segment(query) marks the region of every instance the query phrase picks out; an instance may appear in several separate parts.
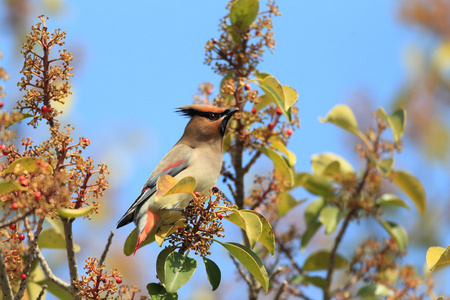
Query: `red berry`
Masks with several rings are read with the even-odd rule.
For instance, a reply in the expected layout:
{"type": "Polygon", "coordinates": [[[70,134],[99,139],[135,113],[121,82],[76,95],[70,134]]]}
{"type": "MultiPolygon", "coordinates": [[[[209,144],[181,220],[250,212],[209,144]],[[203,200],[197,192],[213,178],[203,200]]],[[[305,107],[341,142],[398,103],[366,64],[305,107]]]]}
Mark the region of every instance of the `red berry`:
{"type": "Polygon", "coordinates": [[[212,186],[212,192],[214,193],[218,193],[219,191],[218,187],[214,186],[213,188],[212,186]]]}
{"type": "Polygon", "coordinates": [[[181,226],[177,226],[177,230],[179,231],[182,231],[183,229],[183,227],[181,226]]]}
{"type": "Polygon", "coordinates": [[[84,139],[82,141],[88,145],[90,145],[90,139],[86,138],[82,138],[84,139]]]}
{"type": "Polygon", "coordinates": [[[197,192],[194,192],[195,197],[199,198],[198,197],[201,195],[197,192]]]}
{"type": "Polygon", "coordinates": [[[251,88],[250,84],[247,84],[243,87],[245,87],[245,90],[249,91],[251,88]]]}
{"type": "Polygon", "coordinates": [[[19,234],[18,237],[18,239],[22,241],[23,239],[24,241],[25,237],[23,234],[19,234]]]}
{"type": "Polygon", "coordinates": [[[104,277],[102,277],[101,280],[104,284],[105,283],[107,282],[107,279],[104,277]]]}
{"type": "Polygon", "coordinates": [[[11,206],[11,209],[16,210],[18,209],[18,204],[17,203],[13,203],[11,206]]]}
{"type": "Polygon", "coordinates": [[[255,33],[256,36],[259,36],[260,34],[259,30],[258,32],[257,30],[255,33]]]}
{"type": "Polygon", "coordinates": [[[270,123],[268,126],[269,131],[270,130],[273,130],[275,126],[275,124],[274,123],[270,123]]]}
{"type": "Polygon", "coordinates": [[[20,277],[21,280],[25,280],[27,277],[27,275],[25,274],[21,274],[20,277]]]}
{"type": "Polygon", "coordinates": [[[233,52],[228,52],[228,56],[231,57],[233,57],[234,53],[233,55],[233,52]]]}
{"type": "Polygon", "coordinates": [[[217,215],[218,219],[222,220],[223,219],[223,215],[219,213],[217,215]]]}
{"type": "Polygon", "coordinates": [[[3,144],[0,145],[0,150],[2,150],[6,149],[6,146],[3,144]]]}
{"type": "Polygon", "coordinates": [[[2,151],[3,155],[6,155],[4,156],[8,155],[8,151],[7,150],[4,150],[2,151]]]}
{"type": "Polygon", "coordinates": [[[121,284],[122,283],[122,279],[120,278],[116,278],[116,283],[121,284]]]}
{"type": "Polygon", "coordinates": [[[276,111],[277,114],[280,115],[282,114],[282,112],[280,108],[277,108],[276,111]]]}
{"type": "Polygon", "coordinates": [[[48,111],[48,109],[46,105],[43,105],[42,108],[41,107],[43,113],[47,113],[48,111]]]}
{"type": "Polygon", "coordinates": [[[48,112],[52,112],[52,108],[50,106],[48,109],[48,112]]]}
{"type": "Polygon", "coordinates": [[[212,43],[216,43],[214,44],[218,43],[218,40],[216,39],[211,40],[214,42],[212,43]]]}
{"type": "Polygon", "coordinates": [[[293,130],[289,128],[289,129],[286,130],[286,134],[290,136],[291,135],[293,134],[293,130]]]}
{"type": "Polygon", "coordinates": [[[41,192],[39,191],[35,191],[34,195],[35,199],[40,199],[41,195],[41,192]]]}
{"type": "Polygon", "coordinates": [[[13,223],[12,224],[11,223],[9,227],[11,230],[15,230],[16,229],[16,225],[13,223]]]}
{"type": "Polygon", "coordinates": [[[26,187],[27,185],[28,187],[28,181],[27,181],[25,176],[24,175],[20,175],[19,177],[19,181],[21,185],[26,187]]]}
{"type": "Polygon", "coordinates": [[[4,102],[2,101],[0,101],[0,108],[3,108],[4,104],[4,102]]]}
{"type": "Polygon", "coordinates": [[[252,108],[251,112],[252,114],[256,114],[257,112],[256,108],[252,108]]]}
{"type": "Polygon", "coordinates": [[[19,177],[19,181],[21,182],[26,180],[26,177],[24,175],[20,175],[19,177]]]}

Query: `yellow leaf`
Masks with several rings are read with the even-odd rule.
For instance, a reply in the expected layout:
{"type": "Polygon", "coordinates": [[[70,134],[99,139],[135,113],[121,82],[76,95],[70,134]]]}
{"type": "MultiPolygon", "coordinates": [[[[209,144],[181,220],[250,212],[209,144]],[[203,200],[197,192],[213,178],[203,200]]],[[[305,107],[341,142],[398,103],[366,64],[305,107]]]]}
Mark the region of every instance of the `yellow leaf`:
{"type": "Polygon", "coordinates": [[[429,248],[426,255],[426,259],[428,268],[432,271],[437,267],[448,264],[450,264],[450,246],[449,246],[445,249],[441,247],[434,246],[429,248]]]}

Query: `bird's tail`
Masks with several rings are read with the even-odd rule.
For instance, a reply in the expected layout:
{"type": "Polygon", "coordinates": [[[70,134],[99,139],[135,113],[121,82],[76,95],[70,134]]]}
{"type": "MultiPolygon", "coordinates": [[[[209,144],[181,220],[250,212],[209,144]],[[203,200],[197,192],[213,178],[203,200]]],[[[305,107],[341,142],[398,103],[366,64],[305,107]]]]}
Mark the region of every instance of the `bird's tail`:
{"type": "Polygon", "coordinates": [[[134,255],[140,246],[141,244],[147,237],[155,228],[157,225],[159,221],[159,214],[150,210],[147,210],[146,214],[147,215],[142,217],[146,217],[146,222],[139,235],[135,246],[134,255]]]}

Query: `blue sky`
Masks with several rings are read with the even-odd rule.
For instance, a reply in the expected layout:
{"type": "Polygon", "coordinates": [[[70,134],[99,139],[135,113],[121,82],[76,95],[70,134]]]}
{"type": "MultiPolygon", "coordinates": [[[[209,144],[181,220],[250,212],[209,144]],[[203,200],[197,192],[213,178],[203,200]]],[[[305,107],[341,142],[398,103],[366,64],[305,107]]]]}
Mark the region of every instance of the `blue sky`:
{"type": "MultiPolygon", "coordinates": [[[[132,202],[156,164],[180,137],[187,120],[174,114],[174,108],[191,103],[199,84],[208,80],[217,86],[221,79],[204,64],[204,46],[207,40],[218,36],[218,21],[225,13],[225,1],[196,0],[191,1],[65,1],[62,11],[54,16],[39,2],[33,4],[33,17],[44,13],[50,16],[48,24],[51,28],[63,28],[67,33],[67,48],[74,56],[73,102],[65,121],[76,127],[75,135],[90,137],[92,145],[88,152],[98,162],[103,161],[110,166],[112,191],[105,198],[109,222],[102,217],[103,227],[108,231],[132,202]]],[[[384,0],[367,2],[358,0],[336,1],[297,1],[279,1],[281,16],[274,19],[274,32],[277,45],[274,54],[267,53],[258,70],[273,74],[281,83],[293,86],[299,93],[301,128],[295,132],[289,146],[298,156],[297,170],[309,170],[309,159],[312,154],[327,151],[337,152],[355,162],[341,132],[330,125],[319,123],[317,118],[325,115],[335,104],[347,102],[358,91],[364,91],[378,104],[390,111],[389,103],[407,77],[403,56],[405,49],[417,39],[418,35],[411,28],[407,28],[398,21],[398,1],[384,0]]],[[[20,64],[10,31],[5,27],[0,29],[0,47],[5,58],[0,62],[12,77],[5,85],[9,94],[6,100],[8,108],[19,97],[16,86],[19,76],[20,64]]],[[[114,246],[118,251],[131,228],[118,230],[114,246]]],[[[400,166],[415,171],[419,168],[406,157],[398,160],[400,166]]],[[[413,260],[420,266],[425,254],[422,248],[413,260]]],[[[154,247],[147,250],[148,256],[157,253],[158,249],[154,247]]],[[[417,217],[418,211],[413,209],[407,215],[417,217]]],[[[0,18],[4,16],[5,8],[0,4],[0,18]]],[[[198,278],[205,281],[202,270],[198,278]]],[[[81,257],[90,255],[81,251],[81,257]]],[[[234,270],[224,270],[229,275],[234,270]]],[[[81,227],[89,230],[88,224],[81,227]]]]}

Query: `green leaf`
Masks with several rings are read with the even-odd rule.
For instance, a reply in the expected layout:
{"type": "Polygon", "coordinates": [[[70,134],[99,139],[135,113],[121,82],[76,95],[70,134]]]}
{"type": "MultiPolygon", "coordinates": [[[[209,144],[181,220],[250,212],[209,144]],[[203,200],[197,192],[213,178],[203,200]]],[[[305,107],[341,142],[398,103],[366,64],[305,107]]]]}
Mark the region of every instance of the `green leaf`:
{"type": "Polygon", "coordinates": [[[232,26],[237,27],[241,33],[245,32],[249,26],[253,23],[257,16],[259,11],[259,0],[237,0],[232,6],[230,10],[230,19],[232,26]]]}
{"type": "Polygon", "coordinates": [[[308,191],[313,194],[318,195],[325,196],[329,196],[333,194],[333,188],[331,184],[327,178],[315,174],[305,173],[297,173],[294,186],[301,185],[308,191]]]}
{"type": "Polygon", "coordinates": [[[253,108],[254,108],[258,111],[259,111],[268,105],[273,102],[273,98],[272,97],[265,94],[264,94],[259,97],[259,102],[255,104],[254,104],[253,108]]]}
{"type": "Polygon", "coordinates": [[[315,219],[307,223],[307,228],[301,239],[301,251],[304,252],[307,245],[312,238],[321,226],[322,224],[318,221],[315,219]]]}
{"type": "MultiPolygon", "coordinates": [[[[128,236],[124,244],[123,251],[123,253],[127,256],[133,255],[138,235],[136,227],[128,236]]],[[[138,249],[139,249],[155,241],[155,231],[152,231],[147,237],[141,244],[138,249]]]]}
{"type": "Polygon", "coordinates": [[[441,296],[439,296],[439,297],[434,300],[446,300],[441,296]]]}
{"type": "Polygon", "coordinates": [[[393,171],[393,175],[392,179],[395,184],[399,188],[409,196],[416,206],[421,214],[425,213],[427,199],[426,198],[425,191],[421,183],[417,178],[405,171],[393,171]]]}
{"type": "Polygon", "coordinates": [[[344,104],[339,104],[332,108],[325,118],[318,118],[323,123],[328,122],[338,126],[350,132],[355,134],[359,134],[359,131],[356,119],[353,112],[350,107],[344,104]]]}
{"type": "Polygon", "coordinates": [[[275,239],[273,230],[271,224],[260,214],[255,211],[249,210],[243,210],[243,212],[248,214],[252,214],[258,217],[262,226],[262,231],[258,239],[258,241],[262,243],[267,249],[271,254],[273,256],[275,252],[275,239]]]}
{"type": "Polygon", "coordinates": [[[426,254],[426,260],[428,268],[432,271],[437,267],[450,264],[450,246],[449,246],[445,249],[441,247],[434,246],[429,248],[426,254]]]}
{"type": "MultiPolygon", "coordinates": [[[[310,271],[327,270],[329,265],[330,257],[330,251],[326,250],[321,250],[323,251],[318,251],[311,254],[306,260],[303,267],[304,271],[310,271]]],[[[335,269],[345,268],[347,265],[347,260],[340,255],[336,253],[334,265],[335,269]]]]}
{"type": "Polygon", "coordinates": [[[400,206],[409,209],[409,205],[395,195],[391,194],[383,194],[383,195],[379,197],[376,201],[376,205],[377,204],[380,206],[400,206]]]}
{"type": "Polygon", "coordinates": [[[267,293],[269,285],[269,278],[266,270],[262,262],[258,256],[254,252],[240,244],[236,243],[224,243],[216,241],[226,248],[255,278],[261,285],[267,293]]]}
{"type": "Polygon", "coordinates": [[[329,172],[326,172],[329,166],[333,163],[338,163],[338,172],[343,173],[354,173],[354,169],[350,163],[342,157],[336,154],[332,153],[322,153],[320,154],[316,154],[311,157],[311,166],[313,171],[318,175],[330,175],[329,172]]]}
{"type": "Polygon", "coordinates": [[[218,266],[211,260],[203,256],[203,260],[207,274],[208,279],[212,287],[212,291],[216,290],[219,287],[221,279],[221,272],[218,266]]]}
{"type": "Polygon", "coordinates": [[[321,211],[319,216],[319,220],[325,227],[325,234],[329,234],[333,233],[344,216],[345,215],[343,211],[336,207],[326,206],[321,211]]]}
{"type": "Polygon", "coordinates": [[[21,174],[24,172],[32,173],[38,171],[40,171],[45,174],[53,174],[53,168],[46,162],[41,159],[37,158],[29,157],[23,157],[15,160],[4,170],[1,172],[1,176],[3,176],[10,173],[21,174]]]}
{"type": "Polygon", "coordinates": [[[393,222],[387,221],[380,219],[377,218],[377,220],[390,235],[396,242],[401,252],[405,251],[407,245],[408,239],[406,231],[399,225],[393,222]]]}
{"type": "Polygon", "coordinates": [[[75,218],[87,215],[93,211],[94,207],[93,205],[86,206],[88,207],[77,209],[70,209],[62,208],[57,210],[60,216],[67,218],[75,218]]]}
{"type": "Polygon", "coordinates": [[[326,280],[323,278],[319,276],[309,276],[299,275],[295,277],[294,278],[291,282],[291,283],[296,284],[294,283],[300,282],[306,284],[311,284],[322,289],[323,291],[326,287],[326,280]]]}
{"type": "Polygon", "coordinates": [[[297,101],[298,99],[298,95],[297,91],[293,88],[289,86],[285,85],[282,85],[284,96],[285,102],[284,100],[285,105],[285,109],[287,110],[293,106],[297,101]]]}
{"type": "Polygon", "coordinates": [[[394,140],[397,143],[399,143],[404,132],[406,125],[406,112],[404,109],[400,109],[396,111],[388,118],[388,122],[393,132],[394,140]]]}
{"type": "Polygon", "coordinates": [[[17,123],[27,118],[34,117],[34,115],[26,113],[20,114],[20,117],[14,118],[14,120],[10,120],[10,122],[5,125],[5,129],[6,129],[15,124],[16,123],[17,123]]]}
{"type": "Polygon", "coordinates": [[[392,296],[394,293],[391,289],[384,285],[380,284],[372,284],[363,287],[358,290],[357,295],[358,296],[362,297],[375,296],[392,296]]]}
{"type": "Polygon", "coordinates": [[[253,248],[256,242],[260,237],[262,233],[262,222],[258,216],[248,211],[240,210],[236,210],[232,209],[233,213],[228,217],[226,219],[235,224],[245,231],[250,243],[251,248],[253,248]]]}
{"type": "Polygon", "coordinates": [[[274,165],[276,171],[288,178],[288,179],[292,186],[294,183],[294,175],[293,170],[289,165],[284,157],[280,154],[275,151],[268,148],[262,147],[260,147],[259,150],[260,151],[270,159],[271,159],[274,165]]]}
{"type": "Polygon", "coordinates": [[[172,293],[176,292],[180,287],[187,283],[192,276],[196,269],[197,265],[196,260],[189,257],[176,252],[171,252],[167,257],[165,264],[164,272],[165,276],[165,283],[164,285],[168,293],[172,293]]]}
{"type": "Polygon", "coordinates": [[[394,159],[392,158],[388,158],[377,162],[377,166],[376,164],[378,170],[384,177],[388,177],[391,172],[394,163],[394,159]]]}
{"type": "Polygon", "coordinates": [[[26,190],[26,188],[22,186],[18,183],[16,182],[0,181],[0,194],[5,194],[16,191],[22,190],[26,190]]]}
{"type": "Polygon", "coordinates": [[[399,143],[403,134],[406,126],[406,112],[404,109],[400,109],[396,111],[390,116],[388,117],[385,111],[382,107],[379,107],[377,111],[378,114],[382,120],[386,121],[386,122],[393,132],[394,140],[397,143],[399,143]]]}
{"type": "Polygon", "coordinates": [[[290,193],[289,191],[285,191],[278,195],[280,200],[277,206],[278,216],[278,217],[282,218],[285,214],[298,205],[306,201],[306,200],[297,201],[290,193]]]}
{"type": "Polygon", "coordinates": [[[327,202],[324,198],[318,198],[313,201],[309,204],[305,210],[304,215],[305,221],[307,225],[313,221],[317,220],[321,210],[324,208],[327,202]]]}
{"type": "Polygon", "coordinates": [[[289,122],[292,120],[290,107],[286,106],[285,98],[285,94],[282,86],[274,76],[268,76],[263,79],[255,82],[265,93],[273,98],[273,101],[282,112],[286,118],[289,122]]]}
{"type": "Polygon", "coordinates": [[[45,216],[45,221],[54,229],[58,232],[62,234],[64,234],[64,226],[62,220],[58,218],[52,218],[48,216],[46,218],[45,216]]]}
{"type": "Polygon", "coordinates": [[[369,149],[371,148],[370,143],[365,135],[358,129],[358,125],[355,117],[353,112],[349,106],[343,104],[339,104],[332,108],[328,114],[325,118],[318,118],[323,123],[328,122],[333,124],[358,136],[363,140],[369,149]]]}
{"type": "Polygon", "coordinates": [[[286,146],[281,140],[280,136],[276,135],[275,135],[268,139],[270,140],[269,141],[270,147],[279,151],[286,155],[288,162],[291,167],[295,165],[296,161],[296,156],[292,151],[288,150],[286,146]]]}
{"type": "Polygon", "coordinates": [[[151,300],[177,300],[178,298],[178,294],[176,293],[168,293],[165,288],[161,285],[156,283],[149,283],[146,287],[151,300]]]}
{"type": "Polygon", "coordinates": [[[156,268],[157,274],[159,279],[162,284],[165,284],[165,265],[168,255],[174,251],[174,248],[170,247],[166,247],[168,248],[163,249],[158,255],[156,263],[156,268]]]}
{"type": "MultiPolygon", "coordinates": [[[[66,243],[64,234],[53,228],[45,228],[41,233],[38,238],[38,242],[39,248],[61,249],[66,249],[66,243]]],[[[74,247],[75,252],[78,252],[80,250],[80,246],[75,244],[74,247]]]]}
{"type": "Polygon", "coordinates": [[[194,177],[190,176],[185,177],[178,181],[170,175],[164,174],[158,178],[156,195],[155,202],[161,201],[163,197],[175,194],[181,193],[185,193],[192,194],[196,187],[196,180],[194,177]]]}

